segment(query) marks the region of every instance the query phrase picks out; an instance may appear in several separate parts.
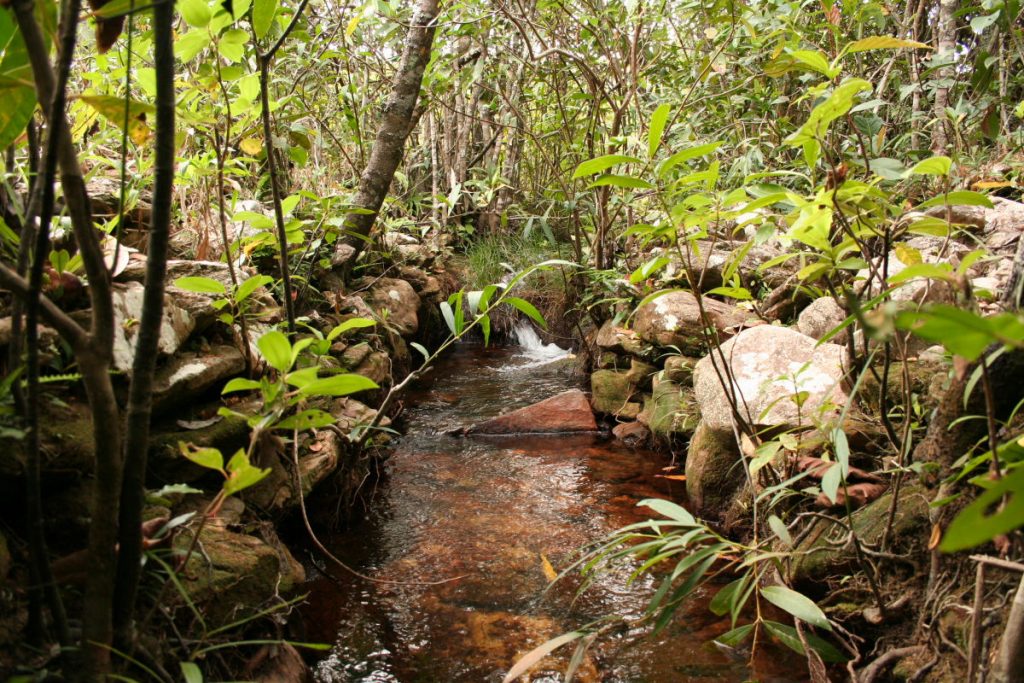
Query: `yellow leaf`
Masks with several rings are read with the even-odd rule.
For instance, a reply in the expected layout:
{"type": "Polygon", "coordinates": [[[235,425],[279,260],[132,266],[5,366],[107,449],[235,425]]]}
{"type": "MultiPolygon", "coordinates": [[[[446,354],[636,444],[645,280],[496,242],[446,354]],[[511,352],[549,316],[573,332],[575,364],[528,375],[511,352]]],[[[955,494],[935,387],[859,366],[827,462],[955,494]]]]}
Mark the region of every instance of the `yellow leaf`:
{"type": "Polygon", "coordinates": [[[686,475],[655,475],[656,477],[679,481],[686,481],[687,478],[686,475]]]}
{"type": "Polygon", "coordinates": [[[549,561],[542,552],[540,556],[542,571],[550,583],[556,580],[558,575],[549,561]]]}
{"type": "Polygon", "coordinates": [[[249,137],[242,140],[240,144],[241,151],[250,156],[254,156],[262,151],[263,147],[262,139],[257,137],[249,137]]]}
{"type": "Polygon", "coordinates": [[[1010,187],[1014,187],[1014,182],[998,181],[978,181],[973,184],[973,188],[978,189],[996,189],[1010,187]]]}

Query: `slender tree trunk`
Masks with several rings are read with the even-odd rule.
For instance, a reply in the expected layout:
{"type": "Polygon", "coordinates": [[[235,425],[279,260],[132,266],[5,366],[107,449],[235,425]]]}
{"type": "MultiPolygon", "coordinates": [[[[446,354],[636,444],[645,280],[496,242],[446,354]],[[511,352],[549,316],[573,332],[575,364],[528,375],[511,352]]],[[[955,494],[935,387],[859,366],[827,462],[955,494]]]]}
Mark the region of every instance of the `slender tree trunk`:
{"type": "MultiPolygon", "coordinates": [[[[936,89],[933,112],[934,118],[931,141],[932,152],[936,154],[945,154],[949,143],[946,121],[947,117],[945,111],[948,103],[949,89],[943,81],[947,81],[953,78],[953,69],[951,64],[938,69],[936,76],[940,81],[940,86],[936,89]]],[[[953,59],[956,46],[955,39],[956,35],[955,12],[958,4],[957,0],[939,0],[936,36],[936,48],[938,58],[947,61],[953,59]]]]}
{"type": "Polygon", "coordinates": [[[132,617],[141,569],[142,543],[142,515],[145,498],[145,482],[152,402],[152,388],[164,306],[164,291],[175,164],[175,105],[173,36],[174,8],[170,2],[157,3],[153,9],[154,61],[156,73],[156,96],[155,173],[143,305],[136,345],[127,410],[124,461],[124,478],[121,494],[120,525],[120,553],[118,559],[114,610],[115,628],[120,641],[130,643],[132,617]]]}
{"type": "Polygon", "coordinates": [[[365,211],[349,214],[346,219],[347,235],[338,243],[333,260],[334,265],[349,270],[364,247],[403,155],[404,144],[410,132],[424,72],[429,59],[436,27],[435,22],[438,12],[438,0],[419,0],[410,26],[401,60],[368,163],[361,177],[354,205],[365,211]]]}
{"type": "Polygon", "coordinates": [[[997,683],[1024,683],[1024,576],[1022,576],[1019,586],[1012,603],[994,671],[993,680],[997,683]]]}

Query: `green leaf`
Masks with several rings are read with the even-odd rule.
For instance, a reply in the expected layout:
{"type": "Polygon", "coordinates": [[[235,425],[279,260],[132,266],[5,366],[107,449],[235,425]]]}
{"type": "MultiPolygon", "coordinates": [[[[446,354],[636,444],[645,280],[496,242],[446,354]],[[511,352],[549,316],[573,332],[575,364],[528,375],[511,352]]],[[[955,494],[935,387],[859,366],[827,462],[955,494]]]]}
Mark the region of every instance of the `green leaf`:
{"type": "Polygon", "coordinates": [[[660,105],[652,115],[650,126],[648,133],[648,151],[649,157],[653,158],[658,150],[671,109],[669,104],[665,103],[660,105]]]}
{"type": "Polygon", "coordinates": [[[802,50],[797,50],[790,52],[793,58],[819,73],[832,80],[838,74],[838,70],[831,67],[825,55],[818,51],[802,50]]]}
{"type": "Polygon", "coordinates": [[[718,591],[712,599],[709,605],[711,612],[719,616],[723,616],[731,611],[731,607],[734,598],[738,592],[742,592],[749,580],[745,576],[730,583],[718,591]]]}
{"type": "Polygon", "coordinates": [[[206,29],[194,29],[177,38],[174,48],[176,57],[185,62],[190,61],[203,50],[211,44],[211,37],[209,33],[206,29]]]}
{"type": "Polygon", "coordinates": [[[836,502],[838,490],[842,482],[842,469],[837,462],[826,471],[821,480],[821,490],[833,504],[836,502]]]}
{"type": "Polygon", "coordinates": [[[258,275],[249,278],[240,283],[234,294],[234,299],[236,303],[240,303],[249,297],[257,288],[273,283],[273,278],[265,275],[258,275]]]}
{"type": "Polygon", "coordinates": [[[528,672],[550,653],[562,646],[588,635],[583,631],[574,631],[554,638],[542,644],[525,655],[516,662],[501,683],[512,683],[521,676],[528,672]]]}
{"type": "Polygon", "coordinates": [[[376,326],[376,321],[367,318],[357,317],[342,322],[331,330],[326,337],[327,341],[332,341],[339,336],[350,330],[376,326]]]}
{"type": "Polygon", "coordinates": [[[581,163],[576,169],[573,174],[572,179],[577,179],[583,177],[601,173],[615,166],[627,163],[643,163],[641,159],[629,156],[612,154],[599,157],[581,163]]]}
{"type": "Polygon", "coordinates": [[[897,327],[911,331],[916,335],[931,342],[941,344],[949,351],[970,361],[976,360],[990,344],[999,341],[1020,344],[1024,336],[1024,324],[1012,314],[984,318],[972,312],[948,305],[935,305],[924,311],[904,311],[898,314],[896,320],[897,327]]]}
{"type": "Polygon", "coordinates": [[[659,178],[663,178],[675,167],[692,159],[708,155],[714,152],[722,145],[724,141],[717,141],[705,144],[682,150],[673,154],[658,167],[657,174],[659,178]]]}
{"type": "Polygon", "coordinates": [[[844,52],[849,53],[854,53],[872,50],[887,49],[916,48],[914,49],[933,49],[929,45],[915,41],[888,36],[871,36],[850,43],[845,47],[844,52]]]}
{"type": "Polygon", "coordinates": [[[206,0],[177,0],[177,6],[182,16],[189,25],[195,27],[200,28],[208,25],[212,17],[212,13],[206,0]]]}
{"type": "Polygon", "coordinates": [[[922,209],[937,206],[952,205],[971,206],[982,206],[986,208],[993,208],[994,206],[991,200],[986,196],[977,192],[961,190],[941,195],[920,204],[915,208],[919,210],[922,209]]]}
{"type": "Polygon", "coordinates": [[[644,499],[637,503],[637,507],[646,507],[665,517],[689,526],[697,526],[698,523],[691,513],[680,506],[667,500],[657,499],[644,499]]]}
{"type": "Polygon", "coordinates": [[[947,176],[952,168],[952,160],[947,156],[933,156],[916,164],[910,169],[909,174],[916,175],[926,175],[947,176]]]}
{"type": "Polygon", "coordinates": [[[611,186],[628,189],[651,189],[655,186],[642,179],[630,176],[610,174],[604,174],[595,181],[588,185],[588,189],[604,186],[611,186]]]}
{"type": "Polygon", "coordinates": [[[634,271],[630,276],[629,280],[631,284],[638,284],[649,278],[655,273],[659,271],[671,262],[666,257],[656,257],[651,259],[634,271]]]}
{"type": "Polygon", "coordinates": [[[1024,467],[1018,467],[996,482],[969,505],[961,511],[949,526],[939,547],[943,552],[954,552],[971,548],[991,540],[999,535],[1008,533],[1024,526],[1024,467]],[[1008,497],[1008,501],[999,506],[1004,497],[1008,497]]]}
{"type": "Polygon", "coordinates": [[[512,306],[530,318],[544,329],[547,329],[547,324],[540,312],[529,302],[521,298],[509,296],[504,299],[504,302],[512,306]]]}
{"type": "Polygon", "coordinates": [[[715,639],[715,641],[732,648],[735,648],[745,641],[754,628],[754,624],[747,624],[731,630],[715,639]]]}
{"type": "Polygon", "coordinates": [[[848,80],[837,86],[826,100],[814,108],[806,123],[795,133],[788,137],[785,141],[787,145],[795,147],[805,146],[805,155],[807,151],[805,143],[817,144],[824,136],[832,122],[847,113],[853,105],[856,97],[860,92],[872,89],[872,85],[864,79],[856,78],[848,80]]]}
{"type": "Polygon", "coordinates": [[[319,379],[303,386],[299,391],[300,395],[307,396],[328,396],[335,397],[344,396],[367,390],[379,389],[379,385],[371,379],[357,374],[347,373],[319,379]]]}
{"type": "Polygon", "coordinates": [[[260,337],[257,341],[257,346],[261,354],[270,366],[282,373],[287,372],[291,367],[292,360],[291,345],[285,335],[277,330],[271,330],[260,337]]]}
{"type": "Polygon", "coordinates": [[[278,0],[253,0],[252,15],[252,24],[257,39],[261,39],[266,36],[272,26],[274,17],[278,8],[278,0]]]}
{"type": "Polygon", "coordinates": [[[230,496],[254,485],[270,474],[271,468],[261,469],[252,465],[249,461],[244,449],[239,449],[229,462],[227,468],[230,473],[224,483],[222,490],[225,496],[230,496]]]}
{"type": "Polygon", "coordinates": [[[226,294],[226,289],[223,283],[208,277],[194,276],[177,278],[172,284],[176,287],[191,292],[215,294],[226,294]]]}
{"type": "Polygon", "coordinates": [[[410,346],[419,352],[423,357],[424,361],[428,361],[431,355],[429,351],[423,345],[416,342],[411,342],[410,346]]]}
{"type": "Polygon", "coordinates": [[[225,32],[219,37],[218,44],[218,50],[220,54],[231,63],[238,63],[242,61],[245,55],[245,48],[249,38],[249,34],[241,29],[232,29],[225,32]]]}
{"type": "Polygon", "coordinates": [[[449,302],[445,301],[439,305],[443,317],[452,334],[456,336],[460,333],[456,328],[454,312],[449,302]]]}
{"type": "Polygon", "coordinates": [[[309,409],[295,414],[278,422],[274,427],[275,429],[304,431],[310,429],[315,429],[325,427],[336,423],[337,419],[331,414],[319,409],[309,409]]]}
{"type": "Polygon", "coordinates": [[[225,394],[240,391],[246,391],[260,389],[262,384],[258,381],[239,377],[231,380],[225,385],[221,393],[222,395],[225,394]]]}
{"type": "Polygon", "coordinates": [[[726,297],[738,300],[752,300],[752,295],[746,288],[740,287],[728,287],[724,286],[714,288],[705,293],[707,294],[726,297]]]}
{"type": "Polygon", "coordinates": [[[185,662],[180,662],[180,666],[185,683],[203,683],[204,681],[203,675],[198,665],[192,662],[185,662]]]}
{"type": "Polygon", "coordinates": [[[888,278],[889,284],[900,284],[918,278],[929,278],[943,280],[949,280],[952,276],[952,266],[947,263],[919,263],[910,266],[888,278]]]}
{"type": "Polygon", "coordinates": [[[790,548],[793,548],[793,539],[788,529],[783,521],[775,515],[771,515],[768,519],[768,523],[773,532],[783,544],[790,548]]]}
{"type": "Polygon", "coordinates": [[[184,457],[196,464],[205,468],[219,471],[223,471],[224,465],[223,457],[220,451],[215,448],[190,448],[189,445],[183,442],[178,442],[179,450],[184,457]]]}
{"type": "Polygon", "coordinates": [[[826,616],[816,604],[805,596],[785,586],[778,585],[764,587],[761,592],[762,596],[770,602],[791,615],[807,623],[831,631],[831,626],[826,616]]]}
{"type": "MultiPolygon", "coordinates": [[[[801,655],[805,654],[803,645],[796,631],[793,627],[765,619],[763,623],[768,632],[777,638],[785,645],[801,655]]],[[[843,662],[847,659],[839,650],[823,639],[811,633],[804,633],[805,637],[808,643],[821,657],[823,661],[828,663],[843,662]]]]}

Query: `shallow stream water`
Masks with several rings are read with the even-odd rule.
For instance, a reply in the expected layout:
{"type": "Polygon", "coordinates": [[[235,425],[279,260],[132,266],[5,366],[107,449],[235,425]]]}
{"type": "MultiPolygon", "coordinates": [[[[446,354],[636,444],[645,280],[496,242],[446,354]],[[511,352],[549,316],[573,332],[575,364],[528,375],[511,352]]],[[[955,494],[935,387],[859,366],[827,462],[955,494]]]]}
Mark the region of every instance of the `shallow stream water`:
{"type": "MultiPolygon", "coordinates": [[[[407,397],[402,436],[388,464],[388,475],[375,491],[367,518],[350,530],[326,538],[332,551],[363,573],[387,583],[373,583],[344,574],[333,580],[313,574],[304,613],[308,639],[335,644],[330,654],[315,666],[320,683],[421,683],[499,682],[518,657],[543,642],[611,612],[637,618],[655,586],[648,577],[626,586],[629,568],[607,575],[576,600],[574,580],[546,592],[549,574],[570,564],[577,549],[619,527],[646,517],[636,502],[649,497],[683,498],[683,483],[663,477],[671,463],[654,452],[630,450],[595,436],[553,437],[456,438],[444,433],[537,401],[577,385],[563,352],[524,335],[525,347],[485,347],[461,344],[407,397]]],[[[641,628],[621,630],[594,644],[576,680],[639,683],[726,681],[802,681],[803,660],[766,648],[751,667],[743,656],[718,650],[710,641],[731,625],[707,611],[710,589],[683,607],[670,627],[653,639],[641,628]]],[[[529,677],[534,683],[559,681],[573,647],[546,661],[529,677]]]]}

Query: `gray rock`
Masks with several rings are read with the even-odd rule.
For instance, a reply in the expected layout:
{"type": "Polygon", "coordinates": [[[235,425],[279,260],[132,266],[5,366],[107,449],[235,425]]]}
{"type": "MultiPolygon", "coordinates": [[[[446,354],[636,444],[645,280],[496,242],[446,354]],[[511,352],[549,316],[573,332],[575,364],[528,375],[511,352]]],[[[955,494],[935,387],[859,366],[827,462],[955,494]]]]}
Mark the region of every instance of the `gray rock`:
{"type": "Polygon", "coordinates": [[[208,353],[187,353],[178,355],[165,366],[157,370],[153,387],[153,407],[155,411],[164,410],[171,406],[189,403],[218,384],[242,372],[246,366],[241,351],[232,346],[221,345],[212,347],[208,353]]]}
{"type": "MultiPolygon", "coordinates": [[[[762,427],[785,427],[816,424],[837,418],[848,397],[841,384],[843,376],[844,348],[834,344],[817,345],[816,340],[789,328],[764,325],[745,330],[722,345],[721,353],[728,362],[739,407],[749,422],[762,427]],[[794,400],[798,395],[803,397],[801,406],[794,400]]],[[[732,416],[729,399],[720,382],[710,357],[705,357],[697,364],[694,375],[694,388],[702,417],[708,428],[732,434],[732,416]]],[[[716,362],[722,363],[716,353],[716,362]]]]}
{"type": "MultiPolygon", "coordinates": [[[[637,312],[634,328],[640,339],[660,347],[677,347],[681,352],[700,354],[705,345],[703,333],[705,325],[701,318],[698,304],[694,295],[685,291],[676,291],[659,297],[640,308],[637,312]]],[[[702,304],[710,322],[718,331],[721,338],[727,338],[731,332],[748,318],[743,312],[733,306],[705,297],[702,304]]]]}
{"type": "MultiPolygon", "coordinates": [[[[819,340],[843,322],[847,317],[845,312],[835,299],[831,297],[822,297],[815,300],[801,312],[798,319],[797,328],[801,333],[819,340]]],[[[845,344],[849,332],[845,329],[834,336],[832,341],[838,344],[845,344]]]]}
{"type": "Polygon", "coordinates": [[[600,328],[594,342],[603,350],[614,353],[629,354],[640,357],[647,357],[649,349],[639,338],[636,332],[616,325],[609,319],[600,328]]]}
{"type": "Polygon", "coordinates": [[[409,338],[416,334],[419,328],[418,313],[420,305],[420,299],[410,284],[404,280],[388,278],[381,278],[373,283],[364,295],[365,300],[368,306],[378,313],[378,317],[385,318],[387,323],[393,327],[404,337],[409,338]]]}
{"type": "MultiPolygon", "coordinates": [[[[124,284],[114,285],[112,295],[114,310],[113,364],[116,369],[130,374],[135,353],[136,334],[142,313],[144,289],[143,285],[135,282],[124,284]]],[[[170,293],[165,297],[163,316],[160,329],[159,352],[164,355],[172,355],[185,343],[196,327],[196,320],[188,310],[177,305],[175,298],[170,293]]],[[[90,315],[89,311],[83,314],[90,315]]]]}
{"type": "Polygon", "coordinates": [[[712,428],[702,421],[697,427],[689,443],[685,465],[686,485],[688,501],[694,509],[705,515],[721,515],[729,508],[746,479],[740,454],[733,433],[712,428]]]}

